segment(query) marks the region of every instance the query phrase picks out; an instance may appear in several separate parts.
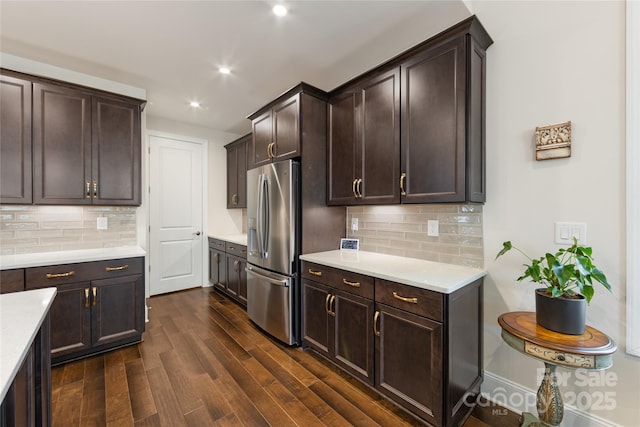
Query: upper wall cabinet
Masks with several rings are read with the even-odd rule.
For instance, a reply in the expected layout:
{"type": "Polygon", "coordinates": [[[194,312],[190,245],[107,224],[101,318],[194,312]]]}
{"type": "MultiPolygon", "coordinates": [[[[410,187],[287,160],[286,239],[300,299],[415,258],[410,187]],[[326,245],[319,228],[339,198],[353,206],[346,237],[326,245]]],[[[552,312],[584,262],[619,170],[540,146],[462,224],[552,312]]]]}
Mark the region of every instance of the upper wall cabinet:
{"type": "Polygon", "coordinates": [[[32,87],[30,81],[12,77],[2,74],[0,78],[0,167],[1,174],[0,187],[0,203],[13,203],[32,204],[32,156],[31,133],[32,87]]]}
{"type": "Polygon", "coordinates": [[[140,205],[140,158],[141,154],[140,103],[102,96],[98,96],[76,88],[40,83],[33,83],[33,112],[34,200],[35,204],[96,205],[140,205]]]}
{"type": "Polygon", "coordinates": [[[247,152],[251,141],[252,135],[248,134],[225,146],[227,153],[227,208],[247,208],[247,187],[246,183],[247,161],[247,152]]]}
{"type": "Polygon", "coordinates": [[[328,205],[385,204],[398,203],[400,199],[399,175],[400,129],[400,69],[396,67],[388,71],[377,74],[349,87],[334,92],[328,102],[328,118],[329,124],[328,147],[329,169],[328,184],[328,205]]]}
{"type": "Polygon", "coordinates": [[[485,87],[485,50],[493,42],[475,16],[454,26],[334,91],[330,94],[329,119],[329,191],[328,204],[363,204],[477,202],[485,202],[485,132],[484,125],[485,87]],[[383,76],[393,76],[399,89],[384,80],[383,76]],[[379,81],[383,86],[370,85],[379,81]],[[354,159],[351,169],[347,163],[354,159]],[[399,108],[392,108],[398,101],[399,108]]]}
{"type": "Polygon", "coordinates": [[[301,143],[303,131],[301,130],[302,106],[306,104],[302,98],[310,95],[315,98],[326,101],[326,93],[305,83],[302,83],[288,91],[269,104],[247,117],[252,121],[252,131],[253,137],[249,152],[249,169],[272,162],[301,156],[301,143]]]}

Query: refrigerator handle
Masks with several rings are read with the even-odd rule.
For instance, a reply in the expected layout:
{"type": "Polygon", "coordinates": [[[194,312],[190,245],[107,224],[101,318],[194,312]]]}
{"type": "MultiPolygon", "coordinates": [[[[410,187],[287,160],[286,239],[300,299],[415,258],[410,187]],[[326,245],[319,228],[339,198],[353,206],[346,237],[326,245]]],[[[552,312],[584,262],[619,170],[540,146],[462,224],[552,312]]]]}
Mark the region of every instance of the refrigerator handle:
{"type": "Polygon", "coordinates": [[[258,204],[259,214],[258,222],[260,230],[259,231],[261,258],[268,258],[269,242],[270,218],[269,193],[269,187],[266,175],[261,175],[259,194],[259,200],[258,204]]]}
{"type": "Polygon", "coordinates": [[[264,195],[263,191],[264,189],[264,182],[265,178],[264,174],[260,174],[258,182],[258,189],[257,212],[256,211],[257,218],[256,231],[258,243],[258,251],[260,255],[260,258],[264,258],[264,195]]]}

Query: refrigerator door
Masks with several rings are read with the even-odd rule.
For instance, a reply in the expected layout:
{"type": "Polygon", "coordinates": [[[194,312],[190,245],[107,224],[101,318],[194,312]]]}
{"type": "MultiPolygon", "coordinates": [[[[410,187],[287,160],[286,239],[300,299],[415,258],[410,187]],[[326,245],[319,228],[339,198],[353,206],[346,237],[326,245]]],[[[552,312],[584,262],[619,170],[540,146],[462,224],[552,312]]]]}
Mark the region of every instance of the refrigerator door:
{"type": "Polygon", "coordinates": [[[290,345],[298,344],[292,314],[294,298],[294,278],[270,272],[248,264],[247,269],[247,311],[249,318],[261,328],[276,338],[290,345]]]}
{"type": "Polygon", "coordinates": [[[298,163],[288,160],[271,164],[248,171],[247,175],[248,191],[247,209],[248,221],[248,263],[287,275],[295,274],[297,240],[298,174],[298,163]]]}

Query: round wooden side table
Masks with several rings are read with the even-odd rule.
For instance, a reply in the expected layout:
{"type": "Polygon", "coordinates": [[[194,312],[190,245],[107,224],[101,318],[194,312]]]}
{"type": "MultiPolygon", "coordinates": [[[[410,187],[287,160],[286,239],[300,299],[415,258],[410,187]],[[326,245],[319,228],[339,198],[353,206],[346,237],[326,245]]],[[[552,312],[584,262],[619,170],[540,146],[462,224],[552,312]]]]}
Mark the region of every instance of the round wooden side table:
{"type": "Polygon", "coordinates": [[[532,312],[507,312],[499,316],[498,322],[502,329],[502,338],[510,346],[521,353],[542,361],[545,366],[545,372],[536,396],[536,402],[538,417],[528,413],[523,414],[521,426],[556,426],[561,423],[564,411],[563,403],[557,382],[555,372],[557,366],[595,370],[602,370],[611,367],[613,363],[612,356],[616,349],[616,344],[605,334],[587,325],[584,335],[568,335],[555,332],[539,326],[536,322],[536,314],[532,312]]]}

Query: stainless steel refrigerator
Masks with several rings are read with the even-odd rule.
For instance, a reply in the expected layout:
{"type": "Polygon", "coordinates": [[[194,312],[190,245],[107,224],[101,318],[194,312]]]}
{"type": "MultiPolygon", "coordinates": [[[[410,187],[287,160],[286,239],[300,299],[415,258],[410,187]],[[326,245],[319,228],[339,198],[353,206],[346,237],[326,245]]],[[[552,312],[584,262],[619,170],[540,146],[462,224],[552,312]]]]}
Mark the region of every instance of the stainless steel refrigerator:
{"type": "Polygon", "coordinates": [[[298,275],[298,258],[300,247],[300,214],[299,163],[292,160],[285,160],[249,170],[247,174],[247,232],[248,236],[247,265],[247,310],[249,317],[255,324],[274,337],[290,345],[299,344],[300,312],[300,283],[298,275]]]}

